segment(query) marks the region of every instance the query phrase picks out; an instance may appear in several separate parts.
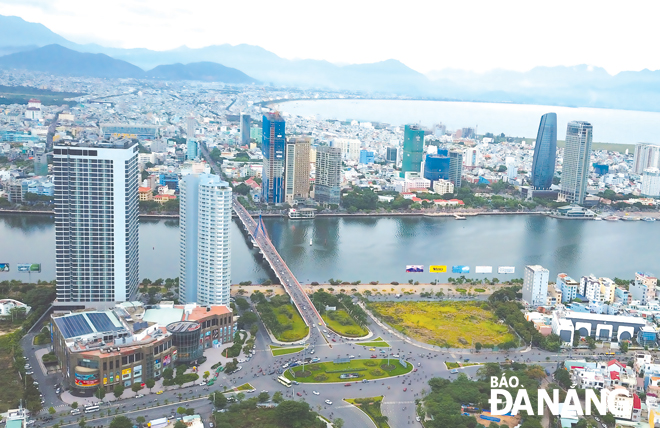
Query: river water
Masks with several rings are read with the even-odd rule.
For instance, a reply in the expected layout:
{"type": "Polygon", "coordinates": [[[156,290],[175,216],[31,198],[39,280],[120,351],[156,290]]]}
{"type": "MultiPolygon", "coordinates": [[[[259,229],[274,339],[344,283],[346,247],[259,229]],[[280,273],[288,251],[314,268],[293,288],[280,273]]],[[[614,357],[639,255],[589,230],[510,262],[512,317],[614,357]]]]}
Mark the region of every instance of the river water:
{"type": "Polygon", "coordinates": [[[476,127],[480,135],[489,132],[496,134],[504,133],[509,136],[532,138],[536,138],[541,115],[550,112],[556,112],[558,120],[558,139],[563,140],[566,134],[566,126],[569,121],[576,120],[589,121],[593,126],[593,142],[600,142],[630,144],[641,142],[657,142],[660,134],[660,112],[651,112],[590,108],[578,108],[536,105],[495,103],[453,102],[406,100],[342,100],[311,100],[293,101],[277,104],[277,108],[281,111],[304,117],[314,115],[320,119],[330,119],[386,122],[395,126],[410,123],[419,123],[428,127],[440,122],[452,130],[468,127],[476,127]]]}
{"type": "MultiPolygon", "coordinates": [[[[453,274],[428,274],[428,265],[468,265],[474,273],[475,266],[493,266],[493,274],[472,274],[467,276],[505,279],[521,276],[526,264],[539,264],[549,269],[552,281],[560,271],[577,278],[592,273],[598,276],[632,278],[635,271],[660,272],[657,246],[660,236],[660,223],[559,220],[541,216],[512,216],[480,216],[458,221],[451,218],[401,217],[356,218],[324,217],[313,220],[264,219],[267,231],[286,262],[301,282],[326,281],[330,278],[352,281],[406,282],[409,278],[428,283],[435,279],[445,280],[453,274]],[[425,265],[425,272],[412,274],[405,272],[406,265],[425,265]],[[515,275],[497,274],[497,266],[515,266],[515,275]]],[[[12,263],[10,273],[0,273],[0,279],[47,280],[54,279],[54,223],[50,217],[0,215],[0,263],[12,263]],[[42,274],[16,273],[16,263],[42,263],[42,274]]],[[[154,279],[178,276],[179,255],[178,220],[146,220],[142,219],[140,229],[140,277],[154,279]]],[[[264,280],[269,275],[255,252],[248,247],[238,225],[232,225],[232,282],[264,280]]]]}

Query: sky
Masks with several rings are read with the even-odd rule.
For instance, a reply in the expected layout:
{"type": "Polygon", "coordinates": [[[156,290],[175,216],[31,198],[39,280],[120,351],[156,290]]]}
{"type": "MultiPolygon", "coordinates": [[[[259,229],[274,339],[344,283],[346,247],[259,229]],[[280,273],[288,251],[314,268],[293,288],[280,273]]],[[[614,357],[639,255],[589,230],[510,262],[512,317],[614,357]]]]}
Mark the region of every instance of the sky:
{"type": "Polygon", "coordinates": [[[19,16],[27,21],[42,23],[53,31],[75,42],[127,48],[143,47],[156,50],[166,50],[185,45],[194,48],[227,43],[257,45],[288,59],[319,59],[341,64],[375,62],[394,58],[422,73],[450,68],[481,72],[493,69],[526,71],[536,66],[548,66],[585,64],[602,67],[612,74],[627,70],[660,69],[660,56],[654,54],[658,34],[656,16],[660,6],[657,1],[563,0],[471,0],[449,1],[335,0],[331,1],[297,0],[262,1],[254,0],[0,0],[0,14],[19,16]]]}

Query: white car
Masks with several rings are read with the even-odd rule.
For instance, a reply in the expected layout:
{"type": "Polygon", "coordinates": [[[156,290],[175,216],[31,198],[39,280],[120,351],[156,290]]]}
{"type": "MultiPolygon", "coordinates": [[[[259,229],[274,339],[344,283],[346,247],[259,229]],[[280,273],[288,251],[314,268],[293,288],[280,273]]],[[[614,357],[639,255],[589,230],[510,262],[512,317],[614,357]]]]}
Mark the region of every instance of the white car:
{"type": "Polygon", "coordinates": [[[350,355],[349,358],[349,359],[353,359],[356,357],[354,355],[350,355]]]}
{"type": "Polygon", "coordinates": [[[318,396],[319,395],[321,394],[317,391],[313,391],[313,394],[318,396]]]}
{"type": "Polygon", "coordinates": [[[268,391],[266,390],[262,390],[261,393],[268,393],[268,391]]]}
{"type": "Polygon", "coordinates": [[[420,416],[416,416],[416,421],[418,422],[422,421],[421,420],[420,416]]]}
{"type": "Polygon", "coordinates": [[[136,398],[140,398],[144,397],[144,394],[139,394],[134,397],[136,398]]]}
{"type": "Polygon", "coordinates": [[[399,354],[392,354],[392,357],[397,358],[399,358],[399,354]]]}
{"type": "Polygon", "coordinates": [[[325,402],[327,405],[332,405],[332,401],[331,401],[328,399],[326,399],[325,402]]]}
{"type": "Polygon", "coordinates": [[[314,354],[315,352],[314,348],[313,350],[311,350],[310,354],[314,354]]]}

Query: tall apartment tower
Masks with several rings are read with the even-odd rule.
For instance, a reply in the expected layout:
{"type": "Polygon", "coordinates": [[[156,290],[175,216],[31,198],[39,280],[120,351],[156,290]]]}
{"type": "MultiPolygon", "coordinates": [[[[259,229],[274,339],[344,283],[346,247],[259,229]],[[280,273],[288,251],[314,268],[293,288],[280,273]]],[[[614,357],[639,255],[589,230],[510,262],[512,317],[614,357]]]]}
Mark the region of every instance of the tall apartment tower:
{"type": "Polygon", "coordinates": [[[97,306],[102,303],[124,302],[135,298],[139,282],[138,143],[127,138],[110,142],[79,142],[75,145],[54,145],[53,170],[55,193],[55,212],[57,303],[93,303],[97,306]]]}
{"type": "Polygon", "coordinates": [[[197,303],[201,305],[229,305],[230,279],[231,268],[230,235],[232,200],[232,192],[228,183],[221,180],[219,176],[204,173],[187,175],[181,180],[180,191],[180,277],[179,289],[180,301],[187,303],[197,303]]]}
{"type": "Polygon", "coordinates": [[[342,155],[340,148],[323,146],[317,148],[316,155],[316,172],[314,192],[314,199],[319,202],[325,204],[340,204],[342,155]]]}
{"type": "Polygon", "coordinates": [[[241,145],[249,145],[250,141],[250,133],[251,119],[250,115],[241,112],[240,117],[240,129],[241,145]]]}
{"type": "Polygon", "coordinates": [[[285,122],[278,112],[273,113],[268,113],[263,116],[262,148],[263,160],[262,183],[262,202],[277,204],[284,202],[284,182],[283,178],[284,174],[285,152],[285,122]]]}
{"type": "Polygon", "coordinates": [[[560,194],[567,202],[578,204],[583,204],[586,196],[587,181],[589,172],[592,141],[593,128],[590,123],[582,121],[573,121],[568,123],[567,128],[563,161],[563,166],[561,179],[560,194]]]}
{"type": "Polygon", "coordinates": [[[463,159],[463,152],[459,150],[451,150],[448,154],[450,159],[449,174],[449,179],[454,185],[456,190],[462,186],[463,159]]]}
{"type": "Polygon", "coordinates": [[[386,152],[386,161],[389,163],[396,163],[397,161],[397,148],[395,147],[387,147],[386,152]]]}
{"type": "Polygon", "coordinates": [[[416,172],[421,173],[421,166],[424,154],[424,132],[419,125],[405,125],[404,134],[402,164],[401,177],[405,176],[405,172],[416,172]]]}
{"type": "Polygon", "coordinates": [[[296,200],[303,200],[309,198],[310,176],[310,152],[311,138],[307,137],[296,137],[288,140],[286,146],[285,171],[285,193],[284,198],[286,203],[292,204],[296,200]]]}
{"type": "Polygon", "coordinates": [[[655,198],[660,197],[660,169],[654,167],[650,167],[643,170],[642,181],[641,194],[646,197],[651,197],[655,198]]]}
{"type": "Polygon", "coordinates": [[[637,143],[635,146],[634,156],[632,172],[641,175],[645,169],[653,167],[656,168],[660,168],[660,145],[648,143],[637,143]]]}
{"type": "Polygon", "coordinates": [[[522,292],[522,299],[530,305],[535,307],[540,306],[545,306],[547,299],[549,276],[549,271],[541,266],[539,265],[527,265],[525,268],[524,280],[522,292]]]}
{"type": "Polygon", "coordinates": [[[195,117],[191,115],[190,117],[186,118],[186,134],[187,138],[186,141],[187,147],[186,158],[190,160],[197,159],[199,155],[198,144],[197,140],[195,138],[195,129],[197,123],[195,117]]]}
{"type": "Polygon", "coordinates": [[[538,131],[534,150],[531,177],[532,187],[537,190],[548,190],[552,184],[552,180],[555,170],[557,135],[557,116],[555,112],[542,115],[538,131]]]}

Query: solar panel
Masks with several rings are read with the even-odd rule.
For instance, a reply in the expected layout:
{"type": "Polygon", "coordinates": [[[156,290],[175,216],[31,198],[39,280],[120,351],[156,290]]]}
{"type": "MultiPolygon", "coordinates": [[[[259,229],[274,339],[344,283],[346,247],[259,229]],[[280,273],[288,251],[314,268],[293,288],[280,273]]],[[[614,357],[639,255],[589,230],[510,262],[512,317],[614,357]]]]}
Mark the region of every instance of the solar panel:
{"type": "Polygon", "coordinates": [[[96,330],[97,332],[101,332],[114,331],[120,329],[114,325],[106,313],[87,313],[86,315],[96,330]]]}
{"type": "Polygon", "coordinates": [[[59,328],[65,338],[69,338],[92,333],[93,331],[85,318],[82,314],[76,314],[76,315],[61,317],[54,319],[59,328]]]}

